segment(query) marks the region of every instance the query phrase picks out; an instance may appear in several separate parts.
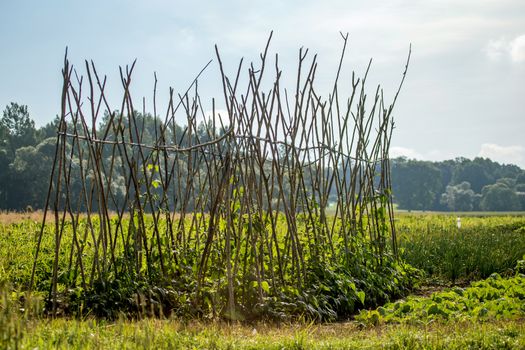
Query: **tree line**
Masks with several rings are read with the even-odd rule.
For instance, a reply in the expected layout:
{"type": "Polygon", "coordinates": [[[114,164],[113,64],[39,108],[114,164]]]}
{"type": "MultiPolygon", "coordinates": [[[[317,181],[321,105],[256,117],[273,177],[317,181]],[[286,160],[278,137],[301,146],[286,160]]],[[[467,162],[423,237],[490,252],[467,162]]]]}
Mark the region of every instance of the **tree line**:
{"type": "MultiPolygon", "coordinates": [[[[525,171],[515,165],[503,165],[486,158],[476,158],[472,160],[464,158],[435,162],[396,158],[391,161],[392,190],[395,202],[399,209],[416,210],[463,211],[510,211],[525,210],[525,171]]],[[[27,106],[11,103],[4,109],[0,123],[0,210],[24,210],[28,208],[39,209],[43,207],[47,193],[52,164],[55,153],[56,135],[59,121],[58,117],[43,127],[37,128],[29,114],[27,106]]],[[[158,122],[153,116],[137,113],[137,117],[142,119],[144,130],[144,141],[150,138],[153,142],[158,122]]],[[[178,144],[184,145],[190,141],[182,127],[174,123],[172,133],[179,136],[178,144]]],[[[115,196],[123,196],[124,179],[114,179],[115,196]]],[[[209,134],[203,124],[198,135],[190,136],[202,142],[209,140],[209,134]]]]}
{"type": "Polygon", "coordinates": [[[473,159],[461,158],[436,162],[413,160],[402,158],[397,158],[392,161],[392,190],[394,194],[394,201],[400,209],[415,210],[460,211],[520,211],[525,210],[525,171],[516,165],[500,164],[489,159],[477,157],[473,159]]]}
{"type": "MultiPolygon", "coordinates": [[[[40,128],[36,128],[34,122],[29,115],[27,106],[12,103],[6,107],[0,120],[0,210],[13,210],[40,209],[44,207],[49,187],[49,181],[56,152],[57,134],[60,118],[56,117],[53,121],[40,128]]],[[[209,141],[211,136],[209,128],[202,122],[196,129],[196,133],[188,135],[182,127],[173,122],[166,134],[179,146],[184,147],[191,144],[209,141]]],[[[155,136],[159,131],[160,120],[149,114],[144,114],[137,112],[133,115],[141,126],[140,134],[145,144],[153,145],[155,141],[155,136]]],[[[72,196],[81,196],[83,184],[80,180],[82,167],[86,167],[87,159],[74,158],[72,164],[76,165],[71,170],[71,180],[72,196]]],[[[126,194],[126,179],[122,176],[117,176],[111,180],[112,198],[118,202],[123,199],[126,194]]],[[[121,157],[113,155],[107,146],[101,155],[104,166],[121,166],[124,161],[121,157]]],[[[100,122],[99,130],[104,130],[111,117],[107,112],[100,122]]],[[[89,173],[86,180],[88,188],[90,181],[94,181],[94,177],[89,173]]],[[[73,129],[73,125],[66,125],[64,129],[69,133],[73,129]]],[[[71,138],[67,140],[69,151],[73,142],[71,138]]],[[[214,131],[219,134],[224,131],[224,127],[214,131]]],[[[85,144],[79,147],[86,148],[85,144]]]]}

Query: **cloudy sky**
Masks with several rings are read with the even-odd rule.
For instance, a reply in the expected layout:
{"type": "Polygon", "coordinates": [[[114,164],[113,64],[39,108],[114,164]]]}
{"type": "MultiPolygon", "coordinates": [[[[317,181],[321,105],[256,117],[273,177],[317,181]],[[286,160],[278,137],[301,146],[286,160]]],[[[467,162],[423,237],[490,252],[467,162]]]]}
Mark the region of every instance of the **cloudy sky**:
{"type": "MultiPolygon", "coordinates": [[[[184,91],[195,75],[214,55],[214,44],[218,45],[226,62],[233,68],[241,57],[255,61],[271,30],[275,32],[270,51],[279,52],[284,73],[294,74],[298,49],[303,45],[319,55],[318,83],[321,87],[333,79],[342,42],[339,32],[348,32],[350,36],[346,65],[349,72],[363,73],[369,60],[373,58],[370,84],[382,83],[387,97],[392,96],[401,76],[409,47],[412,43],[412,57],[407,78],[395,111],[396,128],[391,153],[419,159],[437,160],[481,156],[525,167],[525,0],[413,0],[367,1],[339,0],[317,1],[304,0],[224,1],[130,0],[54,1],[0,1],[0,109],[12,101],[28,105],[30,113],[39,126],[51,121],[59,111],[61,80],[60,73],[65,47],[69,47],[69,60],[79,68],[85,59],[93,59],[101,73],[107,74],[116,97],[119,91],[118,66],[130,64],[136,57],[135,94],[152,98],[153,72],[158,74],[160,96],[172,85],[179,92],[184,91]]],[[[217,88],[218,70],[214,62],[203,78],[200,86],[209,92],[217,88]]],[[[218,90],[213,95],[220,97],[222,93],[218,90]]]]}

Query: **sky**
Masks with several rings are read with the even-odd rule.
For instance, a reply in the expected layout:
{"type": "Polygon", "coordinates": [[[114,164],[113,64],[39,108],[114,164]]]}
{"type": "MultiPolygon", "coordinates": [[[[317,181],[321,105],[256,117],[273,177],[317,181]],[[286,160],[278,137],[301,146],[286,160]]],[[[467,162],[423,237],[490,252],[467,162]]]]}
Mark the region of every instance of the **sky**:
{"type": "MultiPolygon", "coordinates": [[[[525,0],[411,0],[369,1],[337,0],[315,1],[308,0],[198,1],[157,0],[71,1],[1,0],[0,5],[0,106],[2,110],[11,102],[28,105],[31,117],[41,126],[51,121],[60,112],[61,70],[66,46],[69,59],[81,74],[85,59],[93,60],[100,74],[107,74],[111,97],[116,100],[120,92],[119,68],[137,60],[133,81],[133,94],[151,102],[155,72],[158,78],[159,106],[166,99],[170,85],[177,92],[184,92],[195,76],[215,56],[214,45],[218,45],[227,70],[232,74],[240,58],[256,62],[271,30],[273,34],[270,53],[279,53],[281,69],[292,78],[295,73],[299,48],[304,47],[319,55],[318,85],[327,89],[335,74],[342,45],[340,32],[350,33],[345,70],[362,76],[370,58],[373,58],[369,82],[373,92],[375,84],[382,84],[387,99],[393,96],[401,78],[410,45],[412,54],[407,77],[394,111],[395,126],[390,155],[426,160],[441,160],[459,157],[487,157],[499,162],[516,164],[525,169],[525,10],[525,0]]],[[[218,66],[215,60],[198,83],[205,95],[221,97],[218,66]]]]}

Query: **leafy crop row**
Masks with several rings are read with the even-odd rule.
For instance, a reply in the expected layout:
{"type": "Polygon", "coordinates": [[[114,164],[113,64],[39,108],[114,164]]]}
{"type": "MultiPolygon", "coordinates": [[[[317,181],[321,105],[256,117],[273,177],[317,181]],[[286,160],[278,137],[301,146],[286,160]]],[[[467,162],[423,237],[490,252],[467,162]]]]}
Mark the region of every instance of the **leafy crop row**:
{"type": "MultiPolygon", "coordinates": [[[[117,270],[108,284],[94,281],[91,287],[72,286],[73,282],[80,280],[80,270],[67,270],[71,255],[64,253],[59,254],[59,268],[67,272],[57,275],[59,313],[83,316],[91,315],[109,318],[153,315],[214,318],[220,316],[241,320],[245,319],[264,318],[284,320],[293,317],[320,320],[335,320],[347,317],[363,307],[376,306],[400,296],[406,295],[419,277],[418,271],[398,261],[390,254],[383,255],[383,265],[369,264],[377,259],[373,251],[364,248],[364,243],[356,239],[351,243],[360,247],[350,260],[339,260],[327,256],[326,260],[316,260],[310,250],[304,249],[305,271],[303,282],[300,287],[287,282],[293,277],[287,274],[283,276],[285,283],[270,279],[270,275],[279,273],[274,263],[273,271],[266,256],[261,260],[267,277],[258,281],[253,270],[239,271],[233,279],[236,286],[237,314],[225,314],[224,306],[228,297],[226,279],[220,277],[226,273],[227,263],[215,244],[211,268],[212,274],[204,279],[198,292],[195,278],[197,257],[189,248],[186,255],[178,254],[178,264],[166,266],[172,278],[160,275],[148,278],[146,271],[139,276],[132,270],[117,270]]],[[[0,232],[3,238],[0,242],[0,277],[10,289],[18,293],[26,290],[30,280],[34,245],[41,224],[28,220],[6,226],[0,224],[0,232]]],[[[51,227],[45,227],[39,262],[36,267],[34,294],[47,299],[51,289],[50,278],[53,261],[53,235],[49,234],[51,227]]],[[[71,226],[67,224],[62,242],[63,251],[67,252],[73,243],[70,237],[71,226]]],[[[92,265],[93,246],[86,244],[83,248],[86,264],[92,265]]],[[[254,249],[250,242],[241,241],[239,252],[254,249]]],[[[48,313],[52,305],[48,302],[41,305],[48,313]]],[[[151,255],[153,267],[159,262],[151,255]]],[[[279,221],[279,230],[284,230],[283,221],[279,221]]],[[[115,259],[128,259],[123,255],[116,255],[115,259]]],[[[335,249],[340,250],[344,247],[341,241],[335,249]]],[[[151,217],[145,216],[146,223],[151,224],[151,217]]],[[[299,230],[303,229],[299,220],[299,230]]]]}
{"type": "Polygon", "coordinates": [[[495,273],[485,280],[474,282],[467,288],[456,287],[440,292],[433,293],[430,297],[409,297],[405,300],[389,303],[374,310],[362,310],[356,319],[366,324],[393,323],[420,323],[427,324],[436,320],[442,321],[447,320],[478,320],[482,321],[496,319],[521,318],[525,316],[525,271],[525,261],[521,260],[516,268],[516,276],[508,278],[502,278],[499,274],[495,273]]]}

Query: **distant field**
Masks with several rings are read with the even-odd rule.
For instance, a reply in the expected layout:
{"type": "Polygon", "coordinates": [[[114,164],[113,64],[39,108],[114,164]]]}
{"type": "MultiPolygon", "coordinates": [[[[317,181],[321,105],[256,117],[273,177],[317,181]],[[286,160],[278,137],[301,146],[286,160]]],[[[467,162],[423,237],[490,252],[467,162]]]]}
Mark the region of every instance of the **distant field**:
{"type": "Polygon", "coordinates": [[[525,217],[525,211],[504,211],[500,212],[496,211],[480,211],[458,212],[454,212],[446,211],[448,212],[438,211],[424,211],[410,210],[396,209],[396,214],[402,216],[407,214],[410,215],[433,215],[456,216],[472,216],[476,217],[495,216],[520,216],[525,217]]]}
{"type": "MultiPolygon", "coordinates": [[[[474,212],[448,212],[426,211],[412,211],[395,209],[397,210],[395,212],[399,219],[406,215],[411,216],[411,215],[418,216],[431,216],[435,215],[442,216],[453,216],[454,218],[458,216],[463,217],[481,217],[492,216],[503,217],[507,216],[518,217],[525,217],[525,211],[503,212],[484,212],[480,211],[474,212]]],[[[37,210],[32,212],[24,212],[0,211],[0,223],[4,224],[19,223],[25,220],[29,220],[41,222],[44,214],[42,210],[37,210]]],[[[53,220],[53,213],[49,210],[48,215],[48,221],[53,220]]],[[[335,214],[335,209],[328,209],[326,213],[335,214]]]]}

